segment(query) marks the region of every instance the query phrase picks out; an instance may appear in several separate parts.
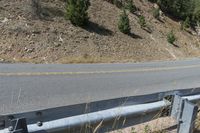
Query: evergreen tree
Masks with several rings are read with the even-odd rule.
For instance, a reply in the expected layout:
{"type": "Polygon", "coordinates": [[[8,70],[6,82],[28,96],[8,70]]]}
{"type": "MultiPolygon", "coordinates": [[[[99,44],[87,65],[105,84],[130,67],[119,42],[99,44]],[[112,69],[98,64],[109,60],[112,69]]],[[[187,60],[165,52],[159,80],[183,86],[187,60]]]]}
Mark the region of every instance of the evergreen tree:
{"type": "Polygon", "coordinates": [[[159,11],[161,10],[158,8],[154,8],[153,10],[153,14],[154,18],[159,19],[160,15],[159,11]]]}
{"type": "Polygon", "coordinates": [[[187,16],[191,16],[193,12],[194,8],[194,0],[159,0],[159,3],[158,3],[163,10],[175,17],[183,19],[186,19],[187,16]]]}
{"type": "Polygon", "coordinates": [[[130,27],[128,15],[127,15],[125,10],[123,10],[123,12],[120,16],[118,24],[118,28],[121,32],[125,34],[129,34],[131,29],[130,27]]]}
{"type": "Polygon", "coordinates": [[[147,27],[146,26],[146,21],[144,16],[140,16],[138,22],[140,24],[141,28],[147,27]]]}
{"type": "Polygon", "coordinates": [[[170,44],[174,44],[174,43],[176,40],[176,38],[172,30],[171,32],[169,32],[167,36],[167,40],[170,44]]]}
{"type": "Polygon", "coordinates": [[[72,22],[71,23],[77,26],[84,26],[87,22],[89,18],[88,19],[88,15],[87,11],[90,5],[90,4],[89,0],[67,0],[66,7],[66,19],[68,19],[72,22]]]}
{"type": "MultiPolygon", "coordinates": [[[[200,0],[150,0],[148,1],[157,2],[160,7],[162,11],[168,14],[177,19],[180,19],[187,22],[185,23],[189,23],[186,21],[190,20],[190,26],[194,26],[200,23],[200,0]]],[[[182,28],[184,28],[184,21],[182,24],[182,28]]]]}
{"type": "Polygon", "coordinates": [[[196,5],[193,13],[193,17],[192,21],[197,23],[200,24],[200,0],[196,0],[195,2],[195,6],[196,5]]]}
{"type": "Polygon", "coordinates": [[[126,5],[126,9],[127,9],[132,13],[134,13],[137,9],[133,2],[133,0],[128,0],[126,5]]]}
{"type": "Polygon", "coordinates": [[[183,23],[183,28],[185,29],[190,28],[190,18],[188,16],[183,23]]]}

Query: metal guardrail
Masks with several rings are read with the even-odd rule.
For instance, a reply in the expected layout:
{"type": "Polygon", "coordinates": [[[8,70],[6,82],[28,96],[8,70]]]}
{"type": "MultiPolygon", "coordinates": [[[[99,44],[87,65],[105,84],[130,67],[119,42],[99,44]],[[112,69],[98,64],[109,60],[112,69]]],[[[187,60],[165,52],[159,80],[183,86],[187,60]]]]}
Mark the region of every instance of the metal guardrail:
{"type": "Polygon", "coordinates": [[[192,131],[198,108],[194,103],[200,100],[200,88],[193,88],[191,89],[180,90],[165,92],[157,93],[148,95],[128,97],[95,102],[55,108],[24,113],[12,114],[4,115],[0,117],[0,133],[9,133],[44,132],[55,132],[59,131],[70,132],[80,132],[86,129],[87,127],[87,131],[95,132],[94,131],[102,132],[114,130],[138,124],[155,119],[157,114],[160,114],[160,116],[172,116],[177,120],[179,133],[191,133],[192,131]]]}

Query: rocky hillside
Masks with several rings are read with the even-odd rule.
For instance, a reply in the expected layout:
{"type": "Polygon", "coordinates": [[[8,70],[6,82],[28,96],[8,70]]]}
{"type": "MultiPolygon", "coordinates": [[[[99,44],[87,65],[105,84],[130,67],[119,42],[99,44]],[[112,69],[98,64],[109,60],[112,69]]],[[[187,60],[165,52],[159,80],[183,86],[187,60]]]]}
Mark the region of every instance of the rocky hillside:
{"type": "Polygon", "coordinates": [[[69,21],[65,19],[65,4],[64,0],[41,0],[40,7],[41,5],[40,17],[36,16],[33,13],[34,8],[30,1],[32,0],[0,0],[0,60],[4,62],[21,62],[44,63],[85,63],[108,62],[132,62],[156,60],[181,59],[191,57],[196,57],[200,55],[200,41],[197,33],[192,30],[184,31],[180,30],[180,24],[179,20],[174,20],[164,15],[160,21],[154,18],[152,14],[152,9],[156,5],[145,0],[134,0],[135,5],[139,9],[135,14],[128,13],[131,29],[131,34],[129,35],[124,34],[119,31],[117,26],[119,17],[122,11],[114,5],[103,0],[91,0],[91,5],[88,12],[90,18],[88,26],[82,28],[73,26],[69,21]],[[173,30],[177,39],[174,45],[167,43],[167,34],[172,30],[173,30]],[[138,22],[138,15],[144,15],[146,20],[148,29],[142,29],[138,22]]]}

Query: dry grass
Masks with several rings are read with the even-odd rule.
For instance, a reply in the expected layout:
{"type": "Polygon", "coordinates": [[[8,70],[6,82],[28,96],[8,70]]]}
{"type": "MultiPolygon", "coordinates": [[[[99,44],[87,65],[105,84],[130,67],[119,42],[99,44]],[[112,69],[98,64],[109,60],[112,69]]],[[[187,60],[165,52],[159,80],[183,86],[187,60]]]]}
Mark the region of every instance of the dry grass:
{"type": "Polygon", "coordinates": [[[195,122],[195,133],[199,133],[200,131],[200,113],[198,113],[197,116],[197,118],[195,122]]]}
{"type": "Polygon", "coordinates": [[[123,129],[115,131],[109,132],[112,133],[176,133],[176,130],[168,130],[166,129],[174,125],[175,123],[175,122],[172,118],[166,117],[163,118],[160,118],[144,123],[123,129]]]}
{"type": "Polygon", "coordinates": [[[71,64],[74,63],[97,63],[110,62],[114,62],[115,60],[113,58],[109,57],[105,57],[89,56],[71,56],[66,57],[63,57],[59,59],[57,59],[59,60],[55,62],[64,64],[69,63],[71,64]]]}

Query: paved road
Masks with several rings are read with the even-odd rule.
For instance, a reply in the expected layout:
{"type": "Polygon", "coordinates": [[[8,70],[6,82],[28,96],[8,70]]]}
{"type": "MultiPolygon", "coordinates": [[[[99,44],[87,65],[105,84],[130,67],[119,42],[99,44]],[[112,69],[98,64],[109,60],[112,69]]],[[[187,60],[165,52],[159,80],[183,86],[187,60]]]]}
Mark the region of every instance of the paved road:
{"type": "Polygon", "coordinates": [[[0,64],[0,113],[6,113],[21,112],[40,109],[74,104],[94,101],[107,99],[146,94],[170,90],[195,87],[200,87],[200,59],[190,59],[192,60],[175,61],[157,62],[129,64],[90,64],[68,65],[52,65],[14,64],[0,64]]]}

